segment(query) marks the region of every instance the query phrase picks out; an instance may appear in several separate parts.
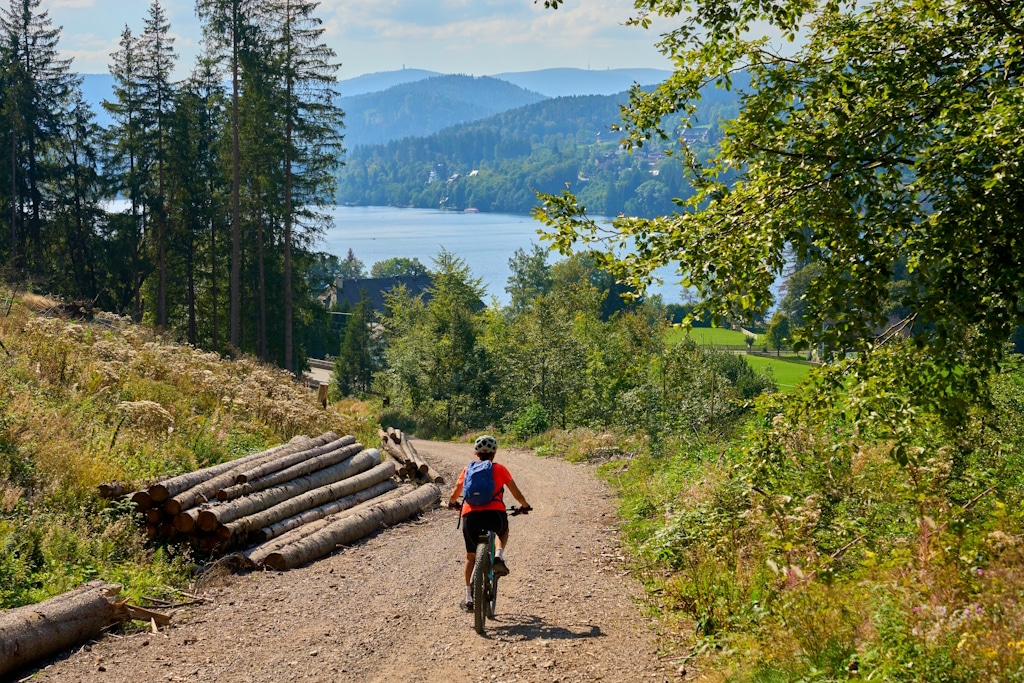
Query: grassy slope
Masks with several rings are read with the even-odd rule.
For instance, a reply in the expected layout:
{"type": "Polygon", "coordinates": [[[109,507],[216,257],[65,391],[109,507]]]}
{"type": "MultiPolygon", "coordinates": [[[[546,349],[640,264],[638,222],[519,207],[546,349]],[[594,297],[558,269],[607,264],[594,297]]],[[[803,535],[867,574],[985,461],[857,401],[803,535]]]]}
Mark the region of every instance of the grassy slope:
{"type": "Polygon", "coordinates": [[[889,454],[886,442],[847,432],[841,407],[830,419],[812,418],[792,398],[772,397],[734,429],[712,435],[678,434],[659,457],[637,452],[603,465],[602,471],[620,493],[628,540],[647,584],[650,603],[679,643],[678,660],[699,680],[768,683],[861,680],[912,681],[1024,681],[1024,471],[1024,367],[1010,367],[993,382],[993,407],[973,415],[963,431],[964,443],[943,443],[938,426],[922,415],[916,427],[921,446],[918,460],[900,467],[889,454]]]}
{"type": "MultiPolygon", "coordinates": [[[[166,588],[183,582],[194,559],[187,550],[149,544],[129,507],[99,499],[94,491],[101,482],[124,481],[137,488],[154,479],[221,462],[285,441],[296,434],[318,434],[328,430],[365,436],[374,433],[368,421],[347,417],[336,409],[320,410],[311,394],[284,372],[247,358],[230,363],[212,354],[169,342],[114,316],[100,317],[101,324],[83,324],[37,315],[18,300],[6,315],[0,310],[0,338],[6,351],[0,369],[0,609],[36,602],[97,577],[125,584],[127,595],[160,595],[166,588]]],[[[50,308],[54,303],[33,299],[36,308],[50,308]]],[[[0,291],[0,301],[7,301],[9,293],[0,291]]]]}

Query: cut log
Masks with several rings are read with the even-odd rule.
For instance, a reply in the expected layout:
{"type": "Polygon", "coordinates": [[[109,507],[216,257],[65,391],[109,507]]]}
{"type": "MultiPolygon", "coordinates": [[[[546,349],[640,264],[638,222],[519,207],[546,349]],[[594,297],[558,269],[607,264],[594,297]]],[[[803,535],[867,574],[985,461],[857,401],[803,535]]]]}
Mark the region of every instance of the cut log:
{"type": "Polygon", "coordinates": [[[415,448],[411,443],[407,435],[403,435],[401,443],[402,449],[406,454],[408,460],[415,464],[416,469],[422,474],[426,474],[429,470],[429,466],[418,453],[415,448]]]}
{"type": "Polygon", "coordinates": [[[299,436],[286,443],[268,451],[262,451],[254,454],[168,479],[153,485],[148,490],[153,502],[162,503],[172,497],[226,471],[235,469],[245,464],[266,456],[270,452],[276,451],[297,445],[308,444],[312,441],[324,440],[319,443],[325,443],[338,437],[334,433],[330,432],[312,440],[305,436],[299,436]]]}
{"type": "Polygon", "coordinates": [[[129,499],[135,504],[137,511],[144,512],[152,507],[153,503],[149,492],[145,490],[135,491],[129,499]]]}
{"type": "Polygon", "coordinates": [[[436,485],[427,484],[397,499],[375,505],[359,513],[344,517],[309,536],[268,555],[264,561],[264,565],[280,571],[296,567],[329,554],[339,545],[354,542],[386,526],[394,525],[435,504],[440,498],[440,490],[436,485]]]}
{"type": "Polygon", "coordinates": [[[235,484],[243,484],[264,477],[272,473],[289,468],[304,461],[338,450],[356,443],[355,436],[346,436],[316,448],[273,460],[247,470],[237,475],[235,484]]]}
{"type": "Polygon", "coordinates": [[[360,473],[339,478],[319,486],[312,485],[323,471],[302,478],[283,486],[253,495],[235,502],[247,501],[263,494],[294,487],[293,491],[282,491],[275,499],[279,501],[271,507],[264,508],[249,515],[236,518],[226,525],[226,534],[233,538],[240,538],[255,530],[273,524],[310,509],[354,493],[393,476],[394,464],[390,461],[379,463],[380,455],[376,449],[369,449],[334,467],[339,468],[349,463],[360,473]],[[356,462],[369,455],[377,466],[367,469],[364,462],[356,462]]]}
{"type": "Polygon", "coordinates": [[[262,453],[259,458],[254,458],[218,474],[170,498],[163,503],[164,510],[170,514],[175,515],[196,505],[215,499],[217,491],[233,484],[236,475],[250,465],[263,463],[293,453],[312,449],[337,438],[332,432],[329,439],[326,434],[311,441],[296,443],[291,443],[262,453]]]}
{"type": "Polygon", "coordinates": [[[144,516],[147,523],[158,525],[164,521],[164,513],[158,508],[151,508],[145,511],[144,516]]]}
{"type": "Polygon", "coordinates": [[[386,430],[389,437],[393,443],[397,444],[401,444],[401,439],[396,430],[392,427],[388,427],[386,430]]]}
{"type": "Polygon", "coordinates": [[[185,534],[192,534],[196,529],[196,524],[199,513],[199,508],[193,508],[176,514],[173,518],[173,526],[176,531],[185,534]]]}
{"type": "MultiPolygon", "coordinates": [[[[310,491],[344,480],[366,471],[380,463],[381,459],[379,451],[375,449],[368,449],[360,452],[339,463],[249,495],[204,509],[201,514],[203,519],[200,523],[203,528],[210,527],[210,520],[216,520],[213,529],[239,519],[257,514],[310,491]]],[[[261,524],[251,529],[259,528],[267,524],[261,524]]]]}
{"type": "Polygon", "coordinates": [[[306,460],[302,460],[291,466],[244,483],[234,485],[217,493],[217,499],[226,502],[247,495],[277,486],[300,477],[336,464],[348,459],[363,450],[362,444],[349,442],[349,444],[318,455],[319,448],[309,452],[312,457],[306,460]]]}
{"type": "Polygon", "coordinates": [[[405,484],[398,488],[383,494],[375,498],[321,519],[309,522],[287,532],[276,538],[268,540],[245,551],[235,558],[235,564],[244,569],[254,569],[261,565],[268,555],[311,535],[339,520],[362,512],[381,503],[399,498],[415,490],[416,486],[412,484],[405,484]]]}
{"type": "Polygon", "coordinates": [[[126,615],[121,603],[115,599],[121,586],[100,581],[94,581],[76,589],[37,604],[0,612],[0,677],[101,634],[105,628],[123,619],[126,615]]]}
{"type": "Polygon", "coordinates": [[[408,465],[408,458],[406,454],[399,445],[393,443],[389,440],[382,441],[382,445],[387,453],[397,461],[403,465],[408,465]]]}
{"type": "Polygon", "coordinates": [[[107,499],[112,499],[126,494],[132,492],[132,488],[127,483],[121,482],[110,482],[104,483],[97,486],[98,495],[102,498],[107,499]]]}
{"type": "Polygon", "coordinates": [[[252,537],[256,542],[265,542],[278,537],[289,531],[312,522],[320,520],[381,496],[398,488],[398,484],[390,478],[372,485],[367,488],[336,500],[313,508],[258,530],[252,537]]]}

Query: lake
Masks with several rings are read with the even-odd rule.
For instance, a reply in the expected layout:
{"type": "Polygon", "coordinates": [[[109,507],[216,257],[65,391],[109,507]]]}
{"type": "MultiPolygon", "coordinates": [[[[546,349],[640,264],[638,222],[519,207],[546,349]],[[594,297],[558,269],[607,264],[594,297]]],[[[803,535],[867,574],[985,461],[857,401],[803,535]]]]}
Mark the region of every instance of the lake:
{"type": "MultiPolygon", "coordinates": [[[[369,271],[374,263],[393,257],[417,258],[428,267],[433,267],[432,260],[443,248],[465,260],[474,276],[482,279],[486,289],[486,300],[493,296],[502,304],[509,303],[505,288],[510,272],[508,261],[519,247],[529,252],[532,244],[541,243],[538,231],[544,226],[528,216],[487,213],[466,213],[436,210],[386,207],[354,207],[336,206],[331,211],[335,225],[313,249],[327,252],[344,258],[350,249],[369,271]]],[[[682,288],[671,283],[671,272],[661,274],[667,280],[665,285],[652,287],[650,292],[660,294],[666,303],[681,302],[682,288]]],[[[554,252],[548,262],[555,262],[561,258],[554,252]]]]}

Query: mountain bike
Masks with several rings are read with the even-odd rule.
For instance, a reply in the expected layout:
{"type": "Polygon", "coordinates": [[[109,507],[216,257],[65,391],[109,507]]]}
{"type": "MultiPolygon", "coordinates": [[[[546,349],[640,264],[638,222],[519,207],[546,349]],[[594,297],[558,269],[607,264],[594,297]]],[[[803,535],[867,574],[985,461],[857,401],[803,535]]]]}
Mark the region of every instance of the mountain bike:
{"type": "MultiPolygon", "coordinates": [[[[471,594],[473,598],[474,616],[474,629],[479,634],[483,634],[487,617],[494,620],[497,598],[497,589],[499,576],[493,572],[493,563],[495,555],[495,548],[496,532],[489,531],[480,535],[477,543],[475,561],[471,583],[471,594]]],[[[522,508],[514,506],[506,509],[513,516],[527,513],[533,508],[522,508]]]]}

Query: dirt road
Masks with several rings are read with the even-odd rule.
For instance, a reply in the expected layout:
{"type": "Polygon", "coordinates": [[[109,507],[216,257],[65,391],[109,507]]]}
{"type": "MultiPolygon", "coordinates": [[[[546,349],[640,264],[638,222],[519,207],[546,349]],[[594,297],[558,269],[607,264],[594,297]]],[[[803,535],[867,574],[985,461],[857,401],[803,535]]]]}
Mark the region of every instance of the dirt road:
{"type": "MultiPolygon", "coordinates": [[[[659,658],[652,624],[640,616],[634,600],[639,590],[621,566],[612,496],[587,466],[536,457],[530,452],[499,450],[498,461],[506,464],[536,510],[528,516],[512,518],[507,560],[512,574],[501,582],[497,615],[482,638],[472,630],[472,618],[457,607],[463,592],[462,565],[464,551],[453,510],[439,509],[302,568],[284,573],[262,572],[228,577],[201,587],[208,602],[176,616],[173,626],[160,634],[144,632],[107,637],[41,669],[32,680],[63,682],[215,681],[234,682],[331,681],[472,682],[674,681],[672,664],[659,658]]],[[[472,456],[470,446],[418,441],[417,447],[451,482],[472,456]]]]}

